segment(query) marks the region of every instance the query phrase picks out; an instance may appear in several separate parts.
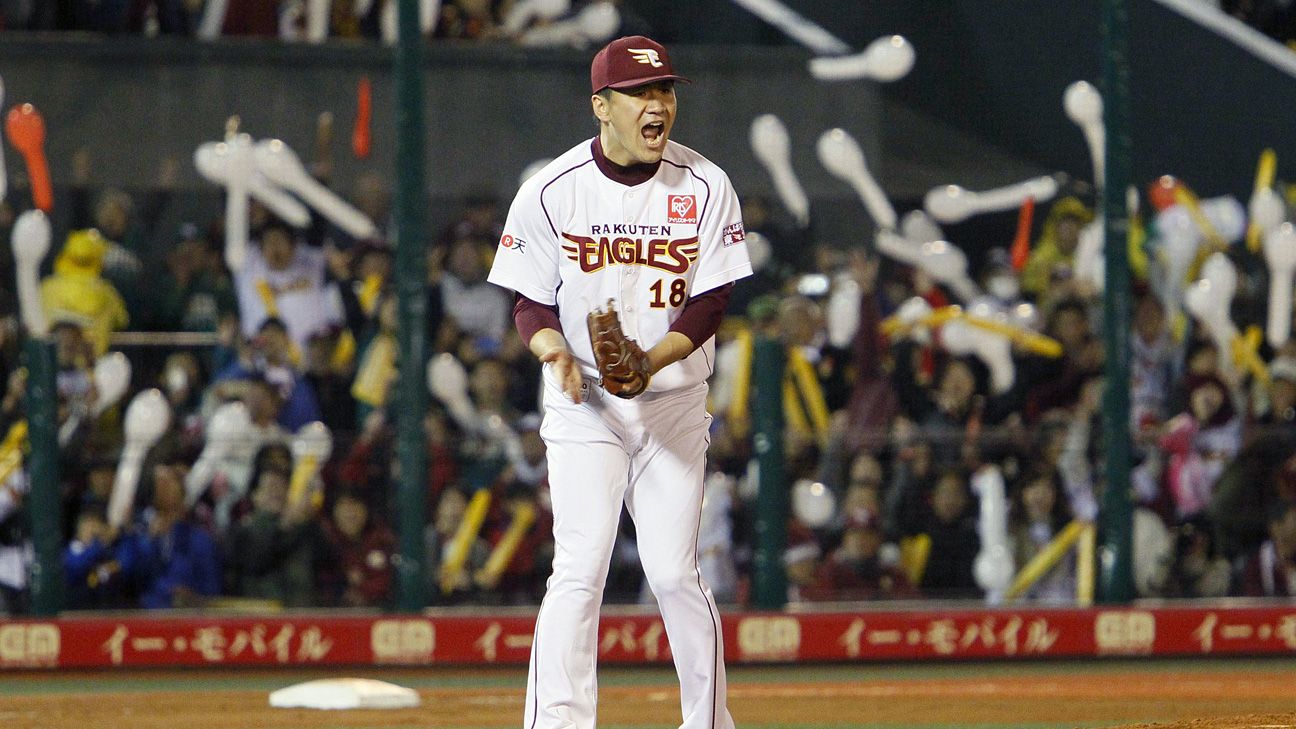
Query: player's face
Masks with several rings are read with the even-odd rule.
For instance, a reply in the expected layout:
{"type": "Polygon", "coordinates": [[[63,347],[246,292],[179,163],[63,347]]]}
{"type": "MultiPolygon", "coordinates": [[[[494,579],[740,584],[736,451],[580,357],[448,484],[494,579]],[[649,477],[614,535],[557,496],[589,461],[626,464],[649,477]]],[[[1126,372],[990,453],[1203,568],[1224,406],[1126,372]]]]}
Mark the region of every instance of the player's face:
{"type": "Polygon", "coordinates": [[[662,156],[676,115],[677,107],[673,81],[662,81],[620,91],[614,90],[605,99],[597,94],[592,97],[594,114],[602,124],[601,136],[604,154],[613,162],[622,165],[659,162],[662,156]]]}

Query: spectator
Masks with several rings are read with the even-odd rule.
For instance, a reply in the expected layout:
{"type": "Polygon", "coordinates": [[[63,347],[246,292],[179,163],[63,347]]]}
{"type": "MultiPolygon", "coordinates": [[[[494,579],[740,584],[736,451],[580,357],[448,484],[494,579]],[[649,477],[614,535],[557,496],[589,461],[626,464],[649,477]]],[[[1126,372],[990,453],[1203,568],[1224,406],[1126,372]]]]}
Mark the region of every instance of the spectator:
{"type": "Polygon", "coordinates": [[[489,553],[488,543],[478,535],[470,539],[467,553],[458,576],[450,576],[446,561],[454,546],[454,539],[465,516],[469,500],[466,494],[458,488],[448,488],[443,490],[436,507],[435,518],[425,530],[425,543],[428,569],[429,593],[434,596],[433,602],[439,604],[450,604],[470,601],[476,591],[471,577],[484,565],[489,553]]]}
{"type": "Polygon", "coordinates": [[[78,515],[74,535],[64,551],[64,566],[67,589],[67,608],[72,609],[119,609],[131,607],[134,598],[131,578],[138,569],[139,554],[135,551],[136,541],[128,539],[118,539],[117,531],[108,525],[102,506],[87,506],[78,515]]]}
{"type": "Polygon", "coordinates": [[[364,345],[350,393],[356,403],[357,418],[365,418],[372,411],[386,406],[399,374],[397,367],[398,346],[397,335],[397,303],[395,297],[389,295],[378,306],[377,329],[364,345]]]}
{"type": "MultiPolygon", "coordinates": [[[[103,188],[91,204],[92,155],[89,149],[83,148],[74,153],[70,202],[72,227],[76,229],[97,228],[107,245],[103,263],[103,274],[123,295],[134,326],[151,330],[157,323],[158,300],[150,283],[164,274],[164,254],[160,247],[159,223],[172,198],[179,172],[179,160],[172,156],[165,157],[159,167],[155,184],[144,193],[140,204],[122,189],[103,188]]],[[[125,0],[110,0],[101,6],[125,6],[125,0]]],[[[182,0],[163,0],[168,3],[182,0]]]]}
{"type": "Polygon", "coordinates": [[[457,214],[450,224],[445,227],[438,241],[438,245],[448,249],[458,241],[471,238],[494,242],[499,240],[503,232],[504,221],[500,213],[498,195],[487,189],[473,190],[465,197],[462,209],[457,214]]]}
{"type": "MultiPolygon", "coordinates": [[[[1037,470],[1026,473],[1012,492],[1009,516],[1009,534],[1013,549],[1015,566],[1018,572],[1056,538],[1070,520],[1065,493],[1055,472],[1047,470],[1037,470]]],[[[1074,600],[1076,587],[1074,569],[1074,556],[1069,552],[1056,566],[1038,579],[1024,594],[1025,599],[1054,604],[1067,604],[1074,600]]]]}
{"type": "Polygon", "coordinates": [[[289,494],[291,471],[280,466],[268,466],[260,470],[256,486],[252,492],[253,511],[242,518],[229,536],[229,553],[237,558],[230,562],[233,573],[231,582],[237,594],[247,597],[271,600],[288,607],[303,607],[315,604],[315,572],[319,536],[314,520],[314,508],[308,495],[290,503],[289,494]]]}
{"type": "Polygon", "coordinates": [[[980,548],[975,514],[971,509],[972,501],[966,478],[956,471],[947,471],[937,480],[930,499],[932,518],[927,534],[930,538],[930,547],[919,586],[923,594],[927,597],[965,599],[981,597],[982,593],[974,579],[973,565],[980,548]]]}
{"type": "Polygon", "coordinates": [[[1164,428],[1159,446],[1169,455],[1165,475],[1167,493],[1173,504],[1174,516],[1181,519],[1199,515],[1206,509],[1212,498],[1215,484],[1227,465],[1238,453],[1241,443],[1241,421],[1235,414],[1228,387],[1215,375],[1195,375],[1187,378],[1189,409],[1170,420],[1164,428]]]}
{"type": "Polygon", "coordinates": [[[820,592],[816,590],[816,578],[822,553],[821,547],[811,531],[793,518],[789,523],[787,545],[782,557],[787,580],[787,602],[792,603],[803,602],[821,598],[820,592]]]}
{"type": "Polygon", "coordinates": [[[1078,246],[1081,229],[1093,220],[1093,212],[1075,197],[1064,197],[1055,202],[1050,209],[1041,234],[1029,256],[1021,277],[1021,289],[1027,294],[1038,299],[1044,298],[1052,282],[1070,280],[1074,269],[1074,255],[1078,246]]]}
{"type": "Polygon", "coordinates": [[[343,313],[337,292],[325,279],[325,257],[321,250],[301,245],[294,231],[282,222],[271,221],[260,232],[259,245],[249,246],[243,268],[236,273],[235,282],[243,335],[250,338],[256,335],[267,318],[275,317],[281,319],[294,346],[297,360],[311,335],[343,323],[343,313]]]}
{"type": "Polygon", "coordinates": [[[185,508],[183,477],[179,467],[167,463],[155,469],[151,509],[146,510],[138,531],[129,536],[135,543],[129,547],[139,553],[139,572],[135,577],[142,585],[140,606],[151,609],[166,608],[199,607],[209,598],[220,593],[221,579],[220,565],[213,538],[201,527],[192,521],[185,508]]]}
{"type": "Polygon", "coordinates": [[[496,241],[470,237],[457,240],[450,246],[446,263],[446,270],[439,283],[442,302],[447,316],[455,321],[461,331],[467,336],[484,341],[483,347],[490,353],[497,350],[507,329],[511,326],[512,299],[505,290],[486,282],[485,253],[496,241]]]}
{"type": "Polygon", "coordinates": [[[349,607],[381,607],[389,604],[394,576],[395,535],[384,525],[372,519],[364,499],[352,492],[344,492],[335,499],[330,519],[324,522],[325,558],[320,561],[320,584],[329,603],[349,607]]]}
{"type": "Polygon", "coordinates": [[[353,431],[357,423],[357,404],[351,393],[352,382],[355,372],[355,361],[339,354],[344,333],[340,332],[318,333],[310,338],[304,356],[302,375],[306,384],[315,395],[323,422],[335,433],[353,431]]]}
{"type": "Polygon", "coordinates": [[[304,425],[321,419],[320,409],[313,388],[301,373],[298,363],[294,361],[291,343],[285,322],[273,317],[263,321],[245,356],[216,375],[213,384],[216,397],[229,400],[245,390],[249,381],[258,379],[277,387],[280,404],[277,414],[277,422],[289,432],[294,432],[304,425]]]}
{"type": "Polygon", "coordinates": [[[884,538],[877,519],[849,522],[842,536],[840,545],[817,569],[810,599],[819,600],[880,600],[918,597],[918,593],[901,570],[882,554],[884,538]]]}
{"type": "Polygon", "coordinates": [[[1198,517],[1184,521],[1175,528],[1176,541],[1173,560],[1168,573],[1163,595],[1167,597],[1198,598],[1222,598],[1230,593],[1232,572],[1228,561],[1219,550],[1213,527],[1207,519],[1198,517]]]}
{"type": "Polygon", "coordinates": [[[1290,597],[1296,594],[1296,507],[1289,503],[1280,503],[1272,511],[1268,519],[1269,539],[1260,545],[1259,549],[1249,556],[1243,568],[1239,594],[1252,597],[1290,597]]]}
{"type": "Polygon", "coordinates": [[[211,239],[190,222],[180,226],[177,245],[167,252],[165,259],[169,276],[162,278],[163,291],[157,306],[157,319],[160,326],[185,331],[216,332],[224,315],[237,313],[237,298],[219,250],[213,246],[211,239]]]}
{"type": "MultiPolygon", "coordinates": [[[[278,423],[278,415],[283,403],[279,389],[264,379],[250,379],[238,396],[246,408],[251,423],[233,443],[216,444],[215,452],[220,454],[219,462],[205,465],[205,458],[201,457],[187,477],[186,489],[195,499],[211,488],[212,492],[209,496],[213,503],[216,530],[223,532],[231,522],[234,505],[245,497],[249,491],[257,462],[265,448],[284,447],[288,440],[288,435],[278,423]]],[[[206,437],[210,436],[210,420],[205,427],[206,437]]],[[[213,445],[209,441],[204,448],[204,456],[209,456],[207,448],[213,445]]],[[[291,469],[291,455],[287,460],[291,469]]]]}
{"type": "Polygon", "coordinates": [[[32,546],[27,527],[28,516],[24,506],[31,485],[25,469],[19,468],[11,472],[0,485],[0,615],[19,615],[27,612],[30,596],[28,589],[28,577],[32,555],[32,546]]]}

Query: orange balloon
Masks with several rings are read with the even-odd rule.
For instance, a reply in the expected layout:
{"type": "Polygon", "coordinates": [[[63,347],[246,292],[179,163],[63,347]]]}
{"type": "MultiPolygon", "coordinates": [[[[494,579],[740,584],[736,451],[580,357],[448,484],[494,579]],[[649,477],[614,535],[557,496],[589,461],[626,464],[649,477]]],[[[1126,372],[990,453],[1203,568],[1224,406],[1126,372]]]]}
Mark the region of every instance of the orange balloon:
{"type": "Polygon", "coordinates": [[[357,110],[352,139],[352,146],[354,155],[361,160],[369,157],[371,146],[371,82],[367,76],[360,79],[357,90],[357,110]]]}
{"type": "Polygon", "coordinates": [[[1175,191],[1181,186],[1181,182],[1171,175],[1163,175],[1149,185],[1148,190],[1149,201],[1155,210],[1159,211],[1176,204],[1175,191]]]}
{"type": "Polygon", "coordinates": [[[47,213],[52,210],[53,202],[52,185],[44,150],[45,130],[43,118],[37,109],[31,103],[24,103],[10,109],[6,117],[5,126],[6,133],[14,147],[23,155],[31,184],[33,200],[36,207],[47,213]]]}

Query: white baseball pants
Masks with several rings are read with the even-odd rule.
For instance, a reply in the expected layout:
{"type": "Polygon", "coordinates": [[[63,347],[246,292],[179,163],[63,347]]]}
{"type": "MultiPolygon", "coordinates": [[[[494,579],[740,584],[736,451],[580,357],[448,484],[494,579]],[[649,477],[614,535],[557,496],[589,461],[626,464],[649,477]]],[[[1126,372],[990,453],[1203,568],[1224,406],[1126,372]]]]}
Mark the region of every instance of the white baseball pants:
{"type": "Polygon", "coordinates": [[[702,580],[697,563],[697,543],[710,415],[705,412],[707,385],[624,400],[608,394],[587,379],[587,399],[579,405],[569,402],[546,375],[541,435],[546,443],[554,520],[555,555],[553,569],[538,616],[531,656],[523,729],[592,729],[596,726],[598,634],[599,611],[623,502],[634,520],[640,557],[648,582],[658,601],[680,683],[683,729],[733,729],[734,723],[726,707],[726,684],[719,613],[709,587],[702,580]]]}

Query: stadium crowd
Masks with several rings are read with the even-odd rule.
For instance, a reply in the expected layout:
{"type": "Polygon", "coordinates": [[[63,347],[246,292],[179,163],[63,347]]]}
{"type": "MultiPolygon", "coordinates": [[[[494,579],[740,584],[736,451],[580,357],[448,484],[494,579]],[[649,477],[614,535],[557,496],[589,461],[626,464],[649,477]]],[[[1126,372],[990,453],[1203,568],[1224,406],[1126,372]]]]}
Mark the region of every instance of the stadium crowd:
{"type": "MultiPolygon", "coordinates": [[[[122,35],[197,37],[208,41],[222,36],[276,38],[290,42],[321,42],[326,39],[393,42],[396,0],[333,0],[323,5],[327,13],[312,31],[307,0],[58,0],[4,0],[0,2],[0,30],[74,31],[122,35]]],[[[423,34],[430,40],[504,41],[528,45],[567,45],[585,47],[618,35],[651,34],[645,21],[627,0],[445,0],[436,4],[439,17],[423,19],[423,34]]],[[[1287,0],[1198,0],[1201,4],[1221,10],[1283,43],[1296,42],[1296,11],[1287,0]]]]}
{"type": "MultiPolygon", "coordinates": [[[[275,38],[288,42],[359,41],[395,42],[396,0],[334,0],[319,6],[324,13],[317,21],[309,16],[317,4],[299,0],[62,0],[58,1],[6,0],[0,3],[0,30],[67,31],[123,35],[191,37],[209,41],[220,37],[275,38]]],[[[429,41],[451,40],[511,42],[529,46],[571,46],[582,48],[615,36],[645,33],[648,24],[621,0],[547,0],[448,0],[432,4],[419,3],[435,10],[437,17],[421,17],[422,33],[429,41]]]]}
{"type": "MultiPolygon", "coordinates": [[[[164,167],[155,188],[137,197],[89,186],[88,159],[78,155],[74,186],[61,194],[72,214],[40,284],[57,363],[60,479],[68,608],[198,607],[232,599],[287,606],[389,607],[399,558],[392,526],[396,505],[395,415],[398,354],[392,252],[387,234],[358,241],[320,221],[298,231],[253,204],[249,255],[239,271],[225,268],[221,219],[160,230],[174,170],[164,167]],[[157,386],[172,411],[164,436],[147,454],[129,520],[112,527],[107,508],[124,450],[123,414],[131,394],[157,386]],[[121,330],[207,333],[214,346],[124,347],[136,371],[127,397],[100,413],[94,367],[121,330]],[[306,484],[295,472],[294,434],[317,420],[333,433],[332,456],[306,484]],[[225,424],[232,403],[241,403],[236,428],[225,424]]],[[[1006,249],[1009,238],[970,242],[984,303],[1061,343],[1057,358],[1014,347],[1007,381],[981,358],[952,354],[937,327],[896,326],[916,300],[937,311],[955,297],[923,270],[879,257],[865,241],[834,246],[786,223],[770,201],[751,194],[742,203],[758,274],[739,285],[721,333],[710,401],[714,419],[700,548],[703,571],[721,602],[748,604],[756,534],[750,386],[754,337],[773,337],[787,348],[784,389],[786,487],[794,502],[784,557],[791,601],[985,597],[972,567],[980,549],[976,480],[992,469],[1006,481],[1012,565],[1019,570],[1075,520],[1095,520],[1103,489],[1101,296],[1077,269],[1077,248],[1094,212],[1077,196],[1062,195],[1035,226],[1028,256],[1006,249]],[[797,499],[813,493],[819,516],[797,499]]],[[[1139,594],[1147,597],[1290,596],[1296,588],[1296,346],[1260,347],[1266,373],[1239,368],[1199,323],[1175,309],[1157,247],[1166,245],[1154,211],[1174,208],[1173,179],[1148,186],[1145,221],[1134,240],[1135,301],[1130,329],[1136,577],[1139,594]]],[[[552,551],[543,442],[538,435],[538,364],[513,330],[511,295],[484,281],[502,229],[501,195],[485,190],[465,197],[458,215],[437,225],[426,248],[427,362],[410,365],[427,376],[433,398],[423,420],[428,469],[424,545],[432,604],[532,604],[542,595],[552,551]]],[[[24,611],[32,551],[23,511],[29,482],[22,467],[4,474],[0,500],[0,589],[7,613],[24,611]]],[[[21,335],[8,245],[0,285],[0,368],[7,384],[0,408],[0,434],[23,419],[27,377],[17,357],[21,335]]],[[[1261,255],[1237,244],[1226,249],[1241,282],[1231,308],[1239,330],[1264,320],[1266,276],[1261,255]]],[[[628,519],[614,555],[607,599],[647,602],[628,519]]],[[[1075,558],[1070,555],[1028,588],[1025,599],[1069,604],[1077,594],[1075,558]]],[[[390,194],[381,177],[358,179],[348,197],[385,231],[390,229],[390,194]]],[[[0,210],[0,237],[8,241],[20,190],[0,210]]]]}

